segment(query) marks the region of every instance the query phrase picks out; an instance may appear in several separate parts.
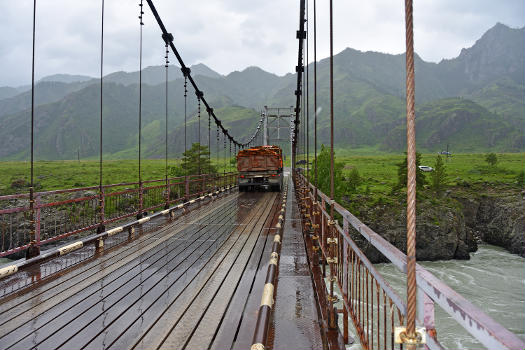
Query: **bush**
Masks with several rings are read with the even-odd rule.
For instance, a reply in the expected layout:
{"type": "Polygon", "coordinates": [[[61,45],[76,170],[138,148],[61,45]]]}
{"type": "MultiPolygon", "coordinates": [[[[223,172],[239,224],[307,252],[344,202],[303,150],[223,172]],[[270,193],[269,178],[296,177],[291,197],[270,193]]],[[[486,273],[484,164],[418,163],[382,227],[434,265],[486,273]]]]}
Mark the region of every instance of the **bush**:
{"type": "MultiPolygon", "coordinates": [[[[405,157],[404,162],[396,164],[398,168],[398,184],[393,190],[401,188],[407,186],[407,157],[405,157]]],[[[417,152],[416,155],[416,187],[419,191],[419,189],[423,189],[426,184],[426,178],[423,172],[419,167],[421,164],[421,154],[417,152]]]]}
{"type": "Polygon", "coordinates": [[[490,153],[485,155],[485,160],[490,166],[494,166],[496,165],[498,161],[497,156],[495,153],[490,153]]]}
{"type": "Polygon", "coordinates": [[[525,185],[525,171],[522,170],[516,177],[516,183],[519,185],[517,186],[524,187],[525,185]]]}
{"type": "Polygon", "coordinates": [[[30,186],[30,183],[28,182],[24,179],[14,179],[16,180],[12,181],[11,186],[12,189],[20,189],[25,188],[30,186]]]}
{"type": "Polygon", "coordinates": [[[440,195],[443,191],[448,181],[446,170],[446,168],[440,155],[438,155],[436,159],[434,167],[434,171],[430,174],[431,178],[431,185],[430,183],[431,188],[436,194],[440,195]]]}
{"type": "Polygon", "coordinates": [[[361,185],[363,181],[357,169],[353,168],[350,173],[347,180],[348,190],[349,192],[354,193],[357,191],[357,187],[361,185]]]}

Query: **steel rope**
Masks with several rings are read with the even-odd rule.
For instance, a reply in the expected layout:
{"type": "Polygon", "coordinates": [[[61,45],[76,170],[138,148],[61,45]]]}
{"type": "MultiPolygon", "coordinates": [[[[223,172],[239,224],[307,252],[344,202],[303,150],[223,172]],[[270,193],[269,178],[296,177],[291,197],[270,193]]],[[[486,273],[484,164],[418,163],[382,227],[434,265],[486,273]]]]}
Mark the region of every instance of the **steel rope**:
{"type": "Polygon", "coordinates": [[[413,27],[413,11],[412,0],[405,0],[406,49],[406,110],[407,114],[406,118],[407,122],[407,333],[408,337],[415,337],[416,297],[416,275],[415,270],[416,256],[416,170],[415,129],[415,93],[414,70],[413,27]]]}

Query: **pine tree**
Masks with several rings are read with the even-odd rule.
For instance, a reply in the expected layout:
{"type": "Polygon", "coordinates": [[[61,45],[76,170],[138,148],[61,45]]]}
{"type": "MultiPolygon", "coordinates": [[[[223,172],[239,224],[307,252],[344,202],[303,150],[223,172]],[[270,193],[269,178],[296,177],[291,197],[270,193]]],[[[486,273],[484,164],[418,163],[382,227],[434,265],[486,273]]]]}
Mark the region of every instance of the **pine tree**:
{"type": "Polygon", "coordinates": [[[439,154],[436,159],[434,167],[434,171],[430,174],[431,176],[431,186],[432,190],[436,192],[439,196],[443,192],[446,185],[448,181],[446,170],[442,157],[439,154]]]}
{"type": "Polygon", "coordinates": [[[193,143],[191,148],[183,153],[183,157],[181,166],[184,173],[188,175],[203,174],[213,174],[217,172],[216,168],[211,164],[209,155],[211,155],[207,146],[200,145],[199,143],[193,143]]]}
{"type": "MultiPolygon", "coordinates": [[[[398,168],[398,181],[397,188],[401,188],[407,186],[407,158],[406,156],[403,162],[397,164],[398,168]]],[[[426,178],[423,172],[419,167],[421,163],[421,153],[416,152],[416,189],[422,189],[426,183],[426,178]]]]}

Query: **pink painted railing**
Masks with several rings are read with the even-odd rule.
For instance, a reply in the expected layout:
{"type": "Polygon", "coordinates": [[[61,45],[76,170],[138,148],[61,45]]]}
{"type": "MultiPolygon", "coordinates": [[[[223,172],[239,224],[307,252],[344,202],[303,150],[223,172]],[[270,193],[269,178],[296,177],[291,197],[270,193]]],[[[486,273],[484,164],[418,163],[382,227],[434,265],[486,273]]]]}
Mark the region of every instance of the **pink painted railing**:
{"type": "Polygon", "coordinates": [[[42,192],[35,192],[34,211],[29,210],[29,193],[0,196],[0,257],[6,256],[26,250],[31,238],[31,221],[34,220],[34,239],[39,246],[84,232],[93,230],[143,213],[165,208],[188,199],[200,196],[218,188],[236,184],[237,176],[234,172],[223,174],[207,174],[146,181],[104,185],[101,192],[98,186],[42,192]]]}

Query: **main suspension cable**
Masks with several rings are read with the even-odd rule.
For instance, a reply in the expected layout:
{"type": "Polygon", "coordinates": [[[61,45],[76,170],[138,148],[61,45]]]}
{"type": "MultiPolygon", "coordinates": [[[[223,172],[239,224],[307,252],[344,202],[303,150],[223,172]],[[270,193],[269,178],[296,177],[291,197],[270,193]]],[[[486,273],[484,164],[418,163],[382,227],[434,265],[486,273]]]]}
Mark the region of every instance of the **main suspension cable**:
{"type": "MultiPolygon", "coordinates": [[[[210,106],[199,89],[195,81],[190,73],[190,69],[186,67],[186,66],[175,46],[172,40],[169,45],[178,61],[181,67],[181,70],[196,92],[199,91],[201,94],[201,100],[204,105],[207,109],[211,107],[210,106]]],[[[153,0],[146,0],[164,36],[165,35],[171,35],[166,29],[152,1],[153,0]]],[[[237,144],[238,146],[242,145],[246,145],[250,142],[242,143],[234,139],[228,132],[224,127],[220,121],[212,110],[211,115],[215,122],[217,126],[222,129],[222,132],[226,134],[228,138],[230,138],[232,142],[237,144]]]]}

